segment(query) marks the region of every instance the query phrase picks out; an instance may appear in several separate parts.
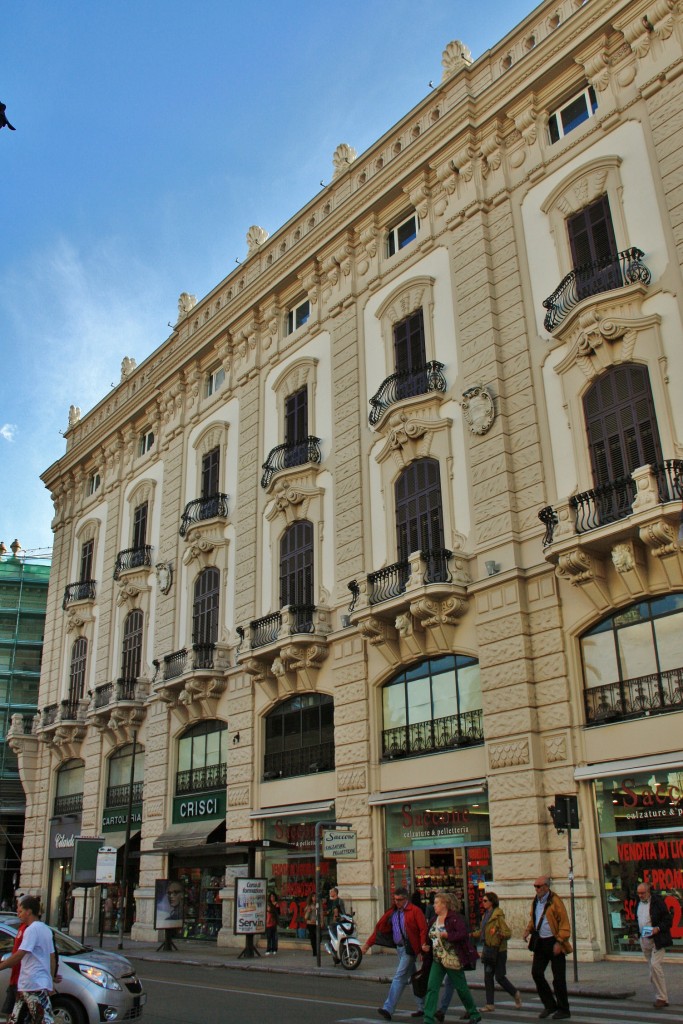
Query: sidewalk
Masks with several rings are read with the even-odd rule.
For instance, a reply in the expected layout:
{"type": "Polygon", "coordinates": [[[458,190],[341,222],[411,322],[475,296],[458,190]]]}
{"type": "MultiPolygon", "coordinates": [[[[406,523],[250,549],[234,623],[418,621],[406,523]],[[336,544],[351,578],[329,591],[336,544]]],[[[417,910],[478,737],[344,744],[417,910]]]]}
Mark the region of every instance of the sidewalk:
{"type": "MultiPolygon", "coordinates": [[[[276,956],[239,959],[238,953],[205,942],[180,940],[176,942],[177,951],[158,950],[156,943],[136,941],[125,938],[122,953],[135,961],[165,962],[237,969],[325,976],[390,984],[395,964],[394,955],[377,952],[364,956],[361,965],[356,971],[348,972],[333,966],[330,956],[323,952],[320,969],[309,951],[302,949],[281,949],[276,956]]],[[[616,1000],[635,999],[651,1005],[654,998],[649,984],[647,966],[644,959],[636,958],[620,959],[578,964],[578,983],[573,980],[573,960],[569,959],[567,965],[568,990],[570,995],[616,1000]]],[[[670,1005],[683,1005],[683,974],[679,957],[670,956],[664,964],[670,1005]]],[[[510,979],[524,993],[535,993],[535,988],[530,975],[531,957],[527,961],[508,961],[510,979]]],[[[467,976],[471,989],[483,989],[483,972],[479,964],[477,970],[467,976]]],[[[104,936],[104,948],[117,952],[117,937],[104,936]]],[[[96,946],[99,940],[95,937],[87,941],[96,946]]]]}

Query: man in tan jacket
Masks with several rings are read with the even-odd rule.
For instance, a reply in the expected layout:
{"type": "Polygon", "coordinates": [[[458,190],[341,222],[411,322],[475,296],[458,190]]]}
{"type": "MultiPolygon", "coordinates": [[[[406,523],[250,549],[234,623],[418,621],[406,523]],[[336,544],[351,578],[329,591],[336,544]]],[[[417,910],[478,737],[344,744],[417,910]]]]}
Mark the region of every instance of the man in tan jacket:
{"type": "Polygon", "coordinates": [[[566,954],[573,950],[569,940],[571,930],[567,913],[562,901],[550,888],[551,879],[547,876],[540,876],[534,884],[536,894],[531,907],[530,917],[524,935],[525,940],[533,937],[529,947],[533,949],[532,976],[545,1009],[538,1015],[542,1018],[551,1017],[556,1020],[570,1018],[566,979],[566,954]],[[552,990],[545,977],[548,964],[551,965],[553,980],[552,990]]]}

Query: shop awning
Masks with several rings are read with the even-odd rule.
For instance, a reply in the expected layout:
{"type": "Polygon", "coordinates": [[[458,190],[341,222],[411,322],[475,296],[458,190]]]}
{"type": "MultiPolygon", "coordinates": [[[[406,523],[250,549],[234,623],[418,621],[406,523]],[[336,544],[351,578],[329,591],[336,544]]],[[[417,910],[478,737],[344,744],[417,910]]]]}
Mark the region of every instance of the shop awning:
{"type": "Polygon", "coordinates": [[[334,806],[334,800],[324,802],[295,804],[273,807],[268,807],[253,810],[250,814],[250,819],[261,819],[284,816],[324,814],[329,814],[334,806]]]}
{"type": "Polygon", "coordinates": [[[613,776],[622,776],[629,773],[636,773],[659,769],[664,770],[680,768],[683,764],[683,758],[680,752],[667,754],[655,754],[636,758],[612,761],[596,764],[581,766],[575,769],[574,778],[578,781],[589,780],[613,776]]]}
{"type": "MultiPolygon", "coordinates": [[[[123,847],[125,843],[126,835],[126,831],[119,831],[115,832],[107,833],[104,836],[102,845],[112,847],[119,849],[123,847]]],[[[130,837],[131,843],[140,836],[140,829],[131,832],[130,837]]]]}
{"type": "Polygon", "coordinates": [[[154,840],[153,845],[154,851],[165,852],[177,851],[188,847],[192,847],[206,843],[210,834],[215,831],[219,823],[215,820],[184,823],[173,825],[154,840]]]}
{"type": "Polygon", "coordinates": [[[411,800],[448,797],[479,794],[485,791],[487,787],[487,781],[485,777],[456,783],[429,786],[374,793],[370,795],[368,802],[370,806],[381,806],[389,804],[400,803],[411,800]]]}

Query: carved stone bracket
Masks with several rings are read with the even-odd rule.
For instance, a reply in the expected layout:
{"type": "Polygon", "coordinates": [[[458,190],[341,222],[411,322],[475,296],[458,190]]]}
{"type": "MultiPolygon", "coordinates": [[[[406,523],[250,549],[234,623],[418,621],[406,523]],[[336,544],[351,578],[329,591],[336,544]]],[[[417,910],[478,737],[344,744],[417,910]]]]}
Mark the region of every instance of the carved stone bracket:
{"type": "MultiPolygon", "coordinates": [[[[133,582],[128,575],[116,581],[118,589],[116,600],[117,605],[120,607],[126,606],[131,611],[139,606],[140,599],[142,594],[150,591],[151,587],[142,582],[141,575],[138,582],[133,582]]],[[[147,578],[147,571],[144,575],[145,579],[147,578]]]]}
{"type": "Polygon", "coordinates": [[[316,486],[314,482],[317,474],[317,467],[312,466],[307,470],[298,469],[294,475],[279,474],[272,488],[273,501],[266,514],[267,520],[271,522],[281,515],[288,525],[298,520],[307,519],[311,500],[324,494],[324,490],[316,486]]]}
{"type": "Polygon", "coordinates": [[[67,722],[61,723],[55,728],[42,731],[39,736],[49,748],[58,752],[61,759],[65,760],[80,757],[82,743],[86,734],[86,724],[82,721],[77,722],[67,722]]]}
{"type": "Polygon", "coordinates": [[[216,702],[226,688],[227,682],[222,676],[208,675],[192,676],[186,680],[183,688],[178,696],[178,703],[187,709],[191,718],[214,717],[216,709],[216,702]]]}
{"type": "Polygon", "coordinates": [[[599,612],[604,613],[612,606],[612,600],[606,578],[605,567],[602,558],[577,546],[560,554],[556,569],[556,576],[569,582],[574,586],[582,588],[599,612]]]}
{"type": "Polygon", "coordinates": [[[443,397],[435,392],[421,407],[414,407],[408,410],[393,411],[382,425],[382,432],[386,437],[385,443],[376,455],[377,462],[381,464],[392,457],[398,469],[402,469],[417,459],[429,457],[436,432],[451,427],[452,419],[438,417],[438,408],[443,397]]]}
{"type": "Polygon", "coordinates": [[[392,667],[400,663],[401,659],[400,650],[396,629],[386,622],[373,616],[361,620],[358,625],[359,633],[370,645],[378,650],[388,663],[392,667]]]}

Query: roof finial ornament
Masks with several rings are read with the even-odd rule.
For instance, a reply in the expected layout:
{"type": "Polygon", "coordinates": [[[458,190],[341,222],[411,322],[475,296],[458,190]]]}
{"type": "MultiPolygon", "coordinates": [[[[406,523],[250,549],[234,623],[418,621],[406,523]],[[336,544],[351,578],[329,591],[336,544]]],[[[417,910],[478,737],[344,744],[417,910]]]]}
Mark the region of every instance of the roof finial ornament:
{"type": "Polygon", "coordinates": [[[463,68],[471,65],[473,59],[470,49],[466,44],[459,40],[454,40],[447,45],[442,54],[442,65],[443,69],[442,82],[451,77],[463,68]]]}

